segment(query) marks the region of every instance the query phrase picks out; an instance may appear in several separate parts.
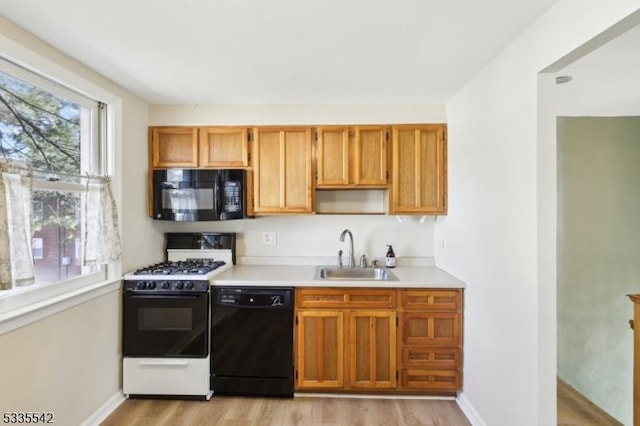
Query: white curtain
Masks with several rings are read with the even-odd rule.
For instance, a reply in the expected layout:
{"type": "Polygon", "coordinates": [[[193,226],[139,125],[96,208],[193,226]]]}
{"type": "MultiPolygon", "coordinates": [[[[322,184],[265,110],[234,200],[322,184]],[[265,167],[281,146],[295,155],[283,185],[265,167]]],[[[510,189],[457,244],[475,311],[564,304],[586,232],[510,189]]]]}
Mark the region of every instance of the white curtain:
{"type": "Polygon", "coordinates": [[[31,206],[32,176],[29,171],[12,169],[5,164],[0,164],[0,277],[0,290],[6,290],[16,286],[27,286],[35,283],[35,275],[31,244],[31,206]]]}
{"type": "Polygon", "coordinates": [[[87,189],[85,195],[85,242],[83,262],[85,266],[106,264],[116,261],[122,257],[122,247],[118,227],[117,209],[112,192],[109,177],[89,177],[87,184],[87,189]]]}

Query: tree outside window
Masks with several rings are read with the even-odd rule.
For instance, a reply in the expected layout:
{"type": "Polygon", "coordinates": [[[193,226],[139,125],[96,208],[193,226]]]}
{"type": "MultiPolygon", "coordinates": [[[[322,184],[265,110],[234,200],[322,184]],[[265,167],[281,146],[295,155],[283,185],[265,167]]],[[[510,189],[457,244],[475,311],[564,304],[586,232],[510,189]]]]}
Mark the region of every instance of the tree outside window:
{"type": "MultiPolygon", "coordinates": [[[[3,72],[0,72],[0,158],[42,171],[61,172],[36,176],[32,204],[32,226],[34,247],[36,276],[37,283],[58,282],[84,273],[77,241],[82,238],[80,224],[81,203],[79,193],[82,187],[78,178],[74,177],[89,168],[83,165],[88,157],[82,150],[88,146],[84,142],[92,133],[92,113],[91,108],[3,72]]],[[[97,102],[92,101],[96,110],[97,102]]]]}

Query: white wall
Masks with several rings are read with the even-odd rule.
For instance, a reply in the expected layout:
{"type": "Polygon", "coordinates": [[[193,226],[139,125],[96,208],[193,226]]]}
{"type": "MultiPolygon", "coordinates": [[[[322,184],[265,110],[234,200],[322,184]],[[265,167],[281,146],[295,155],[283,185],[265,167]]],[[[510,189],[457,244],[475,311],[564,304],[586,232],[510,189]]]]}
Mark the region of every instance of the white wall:
{"type": "Polygon", "coordinates": [[[488,425],[556,425],[555,355],[556,347],[555,311],[555,164],[553,110],[540,105],[548,101],[549,79],[542,80],[545,87],[539,87],[538,73],[639,8],[640,1],[621,2],[560,0],[528,30],[467,84],[448,104],[449,141],[449,215],[435,225],[436,248],[441,240],[446,240],[446,251],[436,250],[436,263],[467,283],[465,302],[465,377],[463,398],[473,407],[480,418],[488,425]]]}
{"type": "Polygon", "coordinates": [[[397,257],[433,257],[433,218],[428,218],[420,224],[420,217],[411,217],[403,216],[401,224],[394,216],[364,215],[304,215],[288,216],[284,215],[226,222],[180,223],[164,222],[158,225],[166,232],[203,231],[238,232],[237,257],[281,257],[283,263],[290,262],[289,257],[335,257],[340,249],[344,251],[343,260],[347,261],[348,243],[338,241],[342,230],[349,229],[353,235],[356,262],[361,254],[366,254],[368,259],[385,257],[388,244],[392,244],[397,257]],[[276,231],[277,245],[266,245],[262,243],[262,233],[276,231]]]}
{"type": "Polygon", "coordinates": [[[120,369],[120,317],[119,312],[120,294],[116,291],[9,333],[0,336],[0,375],[2,382],[0,389],[0,405],[3,411],[30,412],[50,412],[54,414],[54,423],[62,425],[79,425],[121,390],[120,369]]]}
{"type": "Polygon", "coordinates": [[[295,104],[269,105],[252,104],[251,105],[152,105],[149,110],[149,125],[276,125],[280,124],[303,125],[338,124],[390,124],[413,123],[439,123],[446,122],[446,109],[444,104],[419,104],[413,105],[403,104],[399,105],[389,104],[295,104]]]}
{"type": "MultiPolygon", "coordinates": [[[[56,424],[79,424],[94,413],[110,398],[120,392],[120,303],[119,291],[114,291],[90,301],[6,334],[0,335],[0,378],[0,406],[6,411],[54,411],[56,424]]],[[[146,182],[148,109],[146,104],[106,79],[0,17],[0,52],[13,60],[46,73],[51,77],[72,85],[76,89],[115,106],[120,120],[115,127],[116,150],[113,154],[114,168],[121,177],[114,180],[114,191],[118,198],[122,214],[122,237],[124,248],[123,269],[155,260],[162,255],[162,235],[153,228],[151,220],[146,217],[146,182]]]]}
{"type": "Polygon", "coordinates": [[[592,117],[566,118],[558,119],[558,375],[595,403],[624,424],[632,424],[633,333],[627,322],[633,315],[633,305],[626,295],[640,291],[640,193],[636,183],[640,181],[640,117],[592,117]]]}

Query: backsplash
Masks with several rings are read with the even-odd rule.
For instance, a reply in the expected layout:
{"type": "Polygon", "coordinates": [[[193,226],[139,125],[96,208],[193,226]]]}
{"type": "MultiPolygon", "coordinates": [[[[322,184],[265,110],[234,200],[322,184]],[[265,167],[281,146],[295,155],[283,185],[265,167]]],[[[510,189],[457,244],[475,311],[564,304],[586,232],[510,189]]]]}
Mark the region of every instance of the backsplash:
{"type": "Polygon", "coordinates": [[[354,254],[357,258],[364,253],[369,258],[384,258],[388,244],[392,244],[398,257],[429,258],[434,257],[433,237],[434,217],[427,217],[421,222],[421,216],[353,215],[282,215],[240,220],[217,222],[170,222],[156,221],[156,228],[164,232],[215,231],[220,232],[238,232],[237,257],[323,257],[334,258],[341,249],[346,257],[349,242],[339,242],[341,230],[348,229],[352,232],[354,241],[354,254]],[[263,244],[264,232],[268,240],[275,238],[275,244],[263,244]]]}

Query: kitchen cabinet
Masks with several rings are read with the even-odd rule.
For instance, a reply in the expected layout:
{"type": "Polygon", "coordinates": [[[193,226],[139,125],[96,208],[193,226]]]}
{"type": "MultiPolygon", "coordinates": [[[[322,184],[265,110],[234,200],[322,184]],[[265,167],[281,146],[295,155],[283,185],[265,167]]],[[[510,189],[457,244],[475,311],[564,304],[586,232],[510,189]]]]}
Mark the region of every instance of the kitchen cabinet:
{"type": "Polygon", "coordinates": [[[225,127],[205,127],[199,129],[199,141],[200,163],[200,167],[240,168],[249,166],[249,154],[248,149],[249,133],[247,128],[225,127]]]}
{"type": "Polygon", "coordinates": [[[314,196],[312,176],[312,160],[311,127],[261,127],[254,129],[253,156],[253,209],[256,215],[292,213],[312,213],[314,196]]]}
{"type": "Polygon", "coordinates": [[[298,288],[296,294],[296,389],[301,391],[311,390],[400,392],[414,394],[454,394],[462,389],[462,290],[438,289],[298,288]]]}
{"type": "Polygon", "coordinates": [[[396,314],[395,310],[396,296],[395,289],[351,289],[304,288],[296,290],[296,390],[351,390],[396,389],[396,314]]]}
{"type": "Polygon", "coordinates": [[[392,143],[392,174],[390,214],[446,214],[447,208],[446,179],[446,125],[441,124],[423,125],[399,125],[393,126],[392,143]]]}
{"type": "Polygon", "coordinates": [[[387,148],[388,130],[386,126],[331,126],[316,128],[317,145],[316,149],[317,177],[316,187],[322,189],[367,188],[386,187],[388,183],[387,148]]]}
{"type": "Polygon", "coordinates": [[[344,387],[344,312],[330,309],[321,310],[301,310],[296,314],[297,346],[296,373],[296,387],[301,389],[305,388],[316,389],[340,389],[344,387]]]}
{"type": "MultiPolygon", "coordinates": [[[[344,189],[385,190],[389,188],[389,205],[382,197],[377,210],[367,206],[365,210],[396,215],[415,214],[447,214],[446,124],[417,124],[413,125],[392,125],[280,126],[248,127],[234,126],[158,126],[149,128],[151,168],[245,168],[252,179],[247,185],[247,202],[255,215],[308,214],[315,212],[316,190],[324,190],[322,195],[344,189]],[[312,145],[312,136],[315,131],[316,143],[312,145]],[[389,177],[389,161],[392,165],[389,177]]],[[[335,211],[335,199],[329,194],[326,198],[333,204],[326,211],[335,211]]],[[[360,212],[351,202],[347,212],[360,212]]]]}
{"type": "Polygon", "coordinates": [[[461,389],[462,375],[462,290],[398,290],[400,327],[399,360],[400,381],[398,389],[406,391],[421,391],[433,393],[442,392],[455,392],[461,389]]]}
{"type": "Polygon", "coordinates": [[[149,129],[150,136],[151,166],[155,168],[166,168],[173,167],[194,168],[198,166],[198,129],[190,127],[154,127],[149,129]]]}
{"type": "Polygon", "coordinates": [[[248,149],[249,133],[247,128],[219,126],[221,127],[150,127],[151,168],[245,168],[249,166],[249,154],[248,149]]]}
{"type": "Polygon", "coordinates": [[[349,367],[349,387],[355,389],[394,389],[396,385],[396,310],[382,309],[380,310],[352,310],[348,312],[349,325],[348,332],[349,351],[348,355],[349,367]]]}

